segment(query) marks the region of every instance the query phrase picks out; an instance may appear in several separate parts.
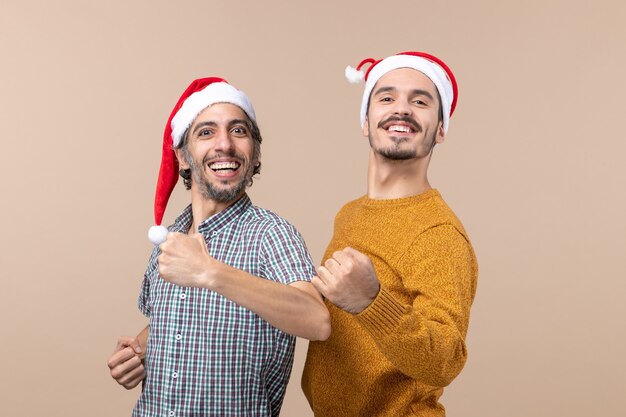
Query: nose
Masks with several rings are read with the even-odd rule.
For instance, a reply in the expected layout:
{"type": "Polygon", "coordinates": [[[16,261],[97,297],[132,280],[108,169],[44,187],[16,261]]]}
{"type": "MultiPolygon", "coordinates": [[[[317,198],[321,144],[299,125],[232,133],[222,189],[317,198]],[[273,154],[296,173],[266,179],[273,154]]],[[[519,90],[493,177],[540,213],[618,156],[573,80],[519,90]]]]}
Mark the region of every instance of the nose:
{"type": "Polygon", "coordinates": [[[408,100],[403,99],[399,99],[394,102],[394,106],[393,110],[394,114],[402,115],[404,116],[411,115],[412,113],[412,109],[408,100]]]}
{"type": "Polygon", "coordinates": [[[221,129],[218,133],[215,138],[215,151],[220,151],[226,153],[231,153],[234,148],[233,138],[231,136],[229,131],[225,129],[221,129]]]}

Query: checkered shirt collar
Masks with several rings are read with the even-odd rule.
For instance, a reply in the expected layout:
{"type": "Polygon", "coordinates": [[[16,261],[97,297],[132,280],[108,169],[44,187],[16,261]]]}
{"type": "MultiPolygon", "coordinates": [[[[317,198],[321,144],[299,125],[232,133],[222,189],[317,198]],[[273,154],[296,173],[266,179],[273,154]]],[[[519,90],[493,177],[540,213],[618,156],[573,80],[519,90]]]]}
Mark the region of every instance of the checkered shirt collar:
{"type": "MultiPolygon", "coordinates": [[[[199,226],[199,232],[204,235],[217,234],[225,227],[241,216],[252,204],[248,195],[244,194],[239,200],[225,209],[204,220],[199,226]]],[[[193,220],[192,204],[190,204],[175,221],[171,229],[175,232],[187,233],[191,227],[193,220]]]]}

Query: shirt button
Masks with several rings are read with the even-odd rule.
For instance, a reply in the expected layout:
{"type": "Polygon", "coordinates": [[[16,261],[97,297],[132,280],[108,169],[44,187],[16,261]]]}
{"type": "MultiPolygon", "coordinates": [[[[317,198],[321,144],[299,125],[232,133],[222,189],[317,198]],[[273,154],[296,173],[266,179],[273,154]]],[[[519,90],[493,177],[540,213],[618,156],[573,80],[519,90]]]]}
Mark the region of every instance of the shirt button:
{"type": "Polygon", "coordinates": [[[172,378],[175,379],[178,377],[178,373],[177,372],[173,372],[172,374],[172,378]]]}
{"type": "Polygon", "coordinates": [[[180,295],[180,299],[184,300],[186,297],[186,293],[181,293],[180,295]]]}
{"type": "Polygon", "coordinates": [[[170,411],[168,414],[169,417],[173,417],[175,416],[175,412],[174,411],[170,411]]]}
{"type": "Polygon", "coordinates": [[[182,339],[182,335],[180,334],[176,334],[175,338],[176,340],[180,340],[182,339]]]}
{"type": "Polygon", "coordinates": [[[219,233],[217,231],[213,231],[211,234],[213,236],[215,236],[219,233]]]}

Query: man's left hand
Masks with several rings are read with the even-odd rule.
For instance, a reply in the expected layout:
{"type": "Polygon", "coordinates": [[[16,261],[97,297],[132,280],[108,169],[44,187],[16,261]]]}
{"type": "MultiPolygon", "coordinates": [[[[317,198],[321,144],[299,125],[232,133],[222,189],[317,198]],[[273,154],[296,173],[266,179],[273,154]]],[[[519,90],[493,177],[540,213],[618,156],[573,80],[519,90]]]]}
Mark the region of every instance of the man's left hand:
{"type": "Polygon", "coordinates": [[[186,235],[181,233],[169,232],[165,241],[160,246],[161,252],[158,258],[159,275],[166,281],[182,286],[191,287],[208,287],[208,273],[214,260],[209,254],[204,238],[201,234],[186,235]]]}
{"type": "Polygon", "coordinates": [[[318,276],[314,277],[311,282],[320,293],[327,299],[340,308],[353,314],[360,313],[374,300],[378,293],[380,288],[379,282],[369,257],[350,247],[347,247],[341,251],[337,251],[321,266],[317,268],[318,276]]]}

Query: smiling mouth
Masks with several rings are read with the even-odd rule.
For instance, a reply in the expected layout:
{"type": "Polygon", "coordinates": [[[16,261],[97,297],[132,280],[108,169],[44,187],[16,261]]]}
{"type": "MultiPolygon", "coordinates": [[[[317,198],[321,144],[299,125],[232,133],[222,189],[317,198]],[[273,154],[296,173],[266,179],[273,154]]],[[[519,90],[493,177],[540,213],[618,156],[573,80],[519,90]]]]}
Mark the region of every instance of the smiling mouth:
{"type": "Polygon", "coordinates": [[[408,117],[391,117],[379,123],[378,127],[384,130],[389,133],[401,134],[405,134],[409,135],[421,132],[421,126],[417,122],[412,119],[408,117]]]}
{"type": "Polygon", "coordinates": [[[409,126],[405,125],[393,124],[386,128],[386,131],[392,133],[392,132],[397,133],[415,133],[415,130],[409,126]]]}
{"type": "Polygon", "coordinates": [[[240,168],[241,164],[235,161],[219,161],[217,162],[209,163],[208,166],[213,172],[220,174],[227,174],[236,172],[240,168]]]}

